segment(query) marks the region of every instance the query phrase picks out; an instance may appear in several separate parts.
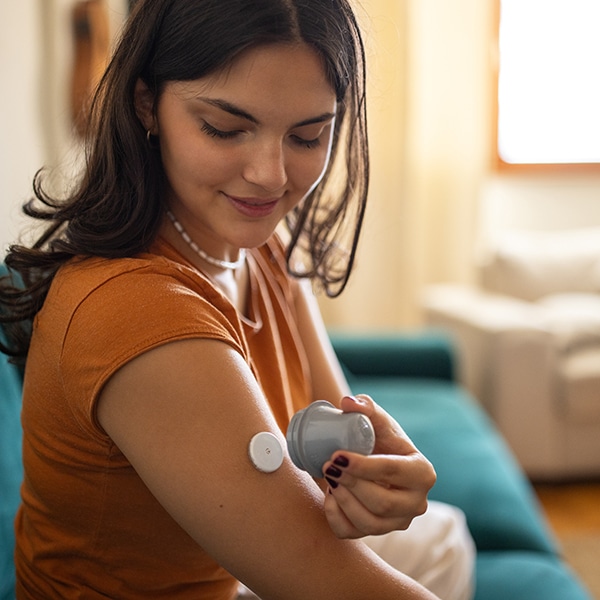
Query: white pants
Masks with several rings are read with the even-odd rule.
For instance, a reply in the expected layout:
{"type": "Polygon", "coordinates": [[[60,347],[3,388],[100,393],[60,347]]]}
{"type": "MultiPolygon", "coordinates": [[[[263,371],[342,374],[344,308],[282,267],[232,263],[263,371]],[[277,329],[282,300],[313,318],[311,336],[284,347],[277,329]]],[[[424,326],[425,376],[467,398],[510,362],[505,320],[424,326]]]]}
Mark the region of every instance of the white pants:
{"type": "MultiPolygon", "coordinates": [[[[370,536],[362,539],[368,546],[391,566],[415,580],[434,593],[442,600],[471,600],[474,592],[475,545],[468,530],[463,512],[458,508],[431,500],[427,512],[423,515],[414,519],[406,531],[394,531],[381,536],[370,536]]],[[[258,597],[241,585],[238,600],[250,600],[258,597]]]]}
{"type": "Polygon", "coordinates": [[[414,519],[407,531],[394,531],[382,536],[369,536],[363,540],[366,544],[391,566],[416,580],[443,600],[471,600],[474,592],[475,545],[468,530],[463,512],[458,508],[431,500],[426,514],[414,519]]]}

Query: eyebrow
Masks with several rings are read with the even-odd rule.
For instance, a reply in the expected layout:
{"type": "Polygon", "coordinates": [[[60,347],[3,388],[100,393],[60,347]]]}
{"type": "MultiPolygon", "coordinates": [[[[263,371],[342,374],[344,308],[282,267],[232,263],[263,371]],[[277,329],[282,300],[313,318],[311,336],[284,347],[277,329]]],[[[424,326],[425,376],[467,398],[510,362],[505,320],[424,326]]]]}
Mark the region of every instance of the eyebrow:
{"type": "MultiPolygon", "coordinates": [[[[210,105],[218,108],[234,116],[242,118],[251,122],[257,125],[261,124],[258,119],[246,111],[224,100],[205,97],[198,97],[198,100],[210,105]]],[[[299,122],[293,125],[293,128],[301,127],[313,124],[322,123],[331,120],[336,116],[335,113],[327,112],[322,114],[299,122]]]]}

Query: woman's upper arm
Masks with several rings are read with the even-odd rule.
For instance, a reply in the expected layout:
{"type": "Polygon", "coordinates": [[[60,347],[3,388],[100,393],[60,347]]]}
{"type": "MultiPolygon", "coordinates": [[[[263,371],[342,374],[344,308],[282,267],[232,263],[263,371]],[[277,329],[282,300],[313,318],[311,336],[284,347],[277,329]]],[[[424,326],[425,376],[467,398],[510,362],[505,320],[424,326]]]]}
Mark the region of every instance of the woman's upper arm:
{"type": "Polygon", "coordinates": [[[129,362],[112,376],[102,391],[98,404],[98,417],[101,425],[128,459],[154,495],[170,514],[202,547],[235,576],[257,591],[264,598],[366,598],[368,586],[382,593],[381,598],[393,597],[390,592],[405,589],[408,597],[431,597],[417,595],[412,583],[386,568],[365,549],[353,542],[337,540],[328,526],[323,511],[323,495],[310,477],[295,468],[287,457],[278,471],[268,474],[254,468],[248,456],[248,444],[256,432],[269,431],[285,442],[250,370],[239,354],[224,342],[195,339],[170,343],[147,352],[129,362]],[[358,561],[365,566],[354,575],[351,564],[358,561]]]}

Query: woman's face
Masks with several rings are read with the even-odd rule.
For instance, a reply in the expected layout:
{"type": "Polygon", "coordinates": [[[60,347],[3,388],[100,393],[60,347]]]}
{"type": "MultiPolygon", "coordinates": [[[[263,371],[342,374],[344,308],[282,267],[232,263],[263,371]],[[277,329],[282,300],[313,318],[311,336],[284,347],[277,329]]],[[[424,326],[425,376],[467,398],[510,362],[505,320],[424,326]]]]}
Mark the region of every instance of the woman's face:
{"type": "Polygon", "coordinates": [[[280,45],[260,46],[246,51],[227,69],[194,81],[168,83],[160,98],[151,131],[158,136],[163,165],[169,184],[168,204],[189,234],[203,250],[218,258],[235,258],[240,247],[252,248],[264,243],[284,216],[314,188],[323,175],[329,158],[337,100],[318,56],[308,45],[280,45]]]}

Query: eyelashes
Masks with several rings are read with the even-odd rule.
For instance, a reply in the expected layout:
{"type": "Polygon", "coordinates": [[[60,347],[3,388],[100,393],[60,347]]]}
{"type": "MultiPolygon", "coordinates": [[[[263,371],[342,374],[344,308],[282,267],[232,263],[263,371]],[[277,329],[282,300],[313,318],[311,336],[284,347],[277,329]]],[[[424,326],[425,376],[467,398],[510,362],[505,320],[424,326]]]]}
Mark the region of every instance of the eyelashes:
{"type": "Polygon", "coordinates": [[[211,137],[224,140],[227,140],[235,138],[238,135],[242,133],[240,130],[224,131],[217,129],[205,121],[204,120],[201,129],[202,131],[211,137]]]}
{"type": "MultiPolygon", "coordinates": [[[[220,130],[211,125],[207,121],[202,121],[201,131],[213,138],[220,140],[232,140],[241,135],[244,132],[241,130],[236,130],[226,131],[220,130]]],[[[301,148],[312,149],[319,147],[321,145],[321,141],[320,137],[308,140],[295,135],[291,135],[290,138],[293,143],[301,148]]]]}
{"type": "Polygon", "coordinates": [[[320,138],[315,138],[311,140],[307,140],[299,137],[299,136],[292,135],[291,138],[294,143],[299,146],[308,149],[318,148],[321,144],[320,138]]]}

